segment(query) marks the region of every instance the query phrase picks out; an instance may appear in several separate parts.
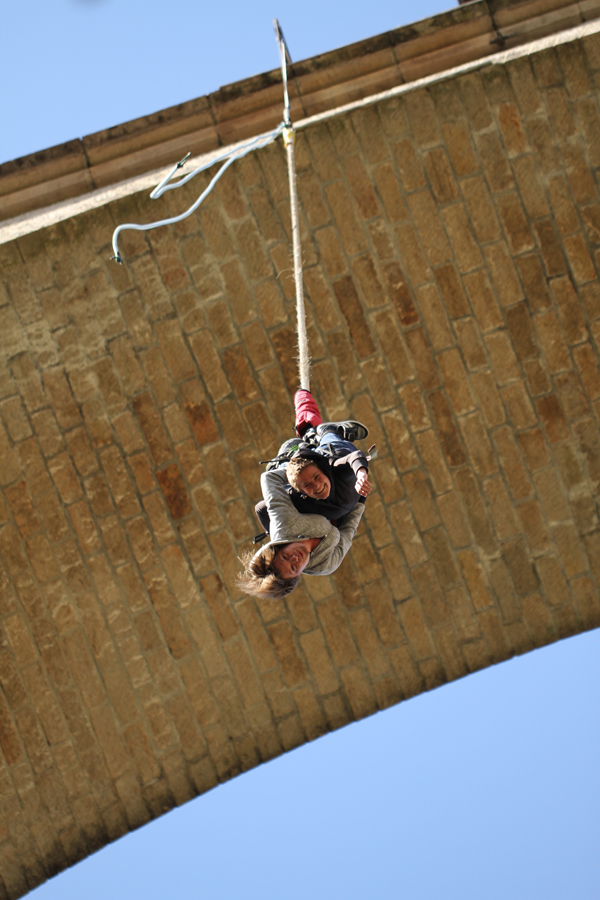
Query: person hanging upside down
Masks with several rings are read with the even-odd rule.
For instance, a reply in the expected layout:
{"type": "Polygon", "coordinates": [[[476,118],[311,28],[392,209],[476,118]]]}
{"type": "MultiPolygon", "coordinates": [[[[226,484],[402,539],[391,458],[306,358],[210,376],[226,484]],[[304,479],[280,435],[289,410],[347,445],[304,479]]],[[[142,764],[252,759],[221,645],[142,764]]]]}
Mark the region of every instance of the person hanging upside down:
{"type": "MultiPolygon", "coordinates": [[[[323,423],[316,404],[309,391],[300,390],[295,397],[297,435],[305,439],[310,438],[318,446],[299,449],[288,463],[286,472],[285,464],[264,473],[261,478],[264,502],[257,504],[257,514],[264,528],[271,533],[271,541],[255,554],[247,553],[243,559],[244,572],[238,579],[238,586],[247,593],[277,599],[287,595],[297,586],[301,574],[314,575],[329,575],[338,568],[348,551],[364,510],[364,500],[371,491],[366,456],[350,442],[368,437],[368,430],[359,422],[323,423]]],[[[285,451],[292,442],[286,442],[281,449],[285,451]]]]}
{"type": "MultiPolygon", "coordinates": [[[[365,498],[370,492],[371,486],[368,480],[368,461],[362,450],[357,449],[349,440],[341,438],[339,433],[355,435],[356,429],[352,423],[329,423],[319,426],[315,436],[318,445],[298,449],[279,473],[284,475],[283,483],[290,498],[297,511],[304,514],[323,515],[334,524],[352,510],[361,497],[365,498]]],[[[270,518],[267,504],[264,499],[255,506],[256,515],[266,532],[270,532],[270,518]]]]}

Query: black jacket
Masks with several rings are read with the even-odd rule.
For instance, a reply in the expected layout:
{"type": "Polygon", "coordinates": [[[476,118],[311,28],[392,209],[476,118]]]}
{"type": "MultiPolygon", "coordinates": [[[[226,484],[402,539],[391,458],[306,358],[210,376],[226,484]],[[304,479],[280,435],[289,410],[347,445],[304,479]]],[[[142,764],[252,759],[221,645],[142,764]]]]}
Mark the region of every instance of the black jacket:
{"type": "MultiPolygon", "coordinates": [[[[365,497],[360,497],[355,488],[357,473],[362,468],[368,469],[368,462],[363,452],[358,450],[346,455],[337,456],[333,454],[327,456],[310,449],[298,450],[295,456],[311,460],[328,478],[331,485],[330,494],[326,500],[316,500],[300,493],[289,484],[287,490],[294,506],[300,513],[321,515],[334,523],[353,509],[358,502],[365,503],[365,497]]],[[[260,523],[266,532],[269,532],[269,516],[266,504],[263,500],[256,504],[255,511],[260,523]]]]}

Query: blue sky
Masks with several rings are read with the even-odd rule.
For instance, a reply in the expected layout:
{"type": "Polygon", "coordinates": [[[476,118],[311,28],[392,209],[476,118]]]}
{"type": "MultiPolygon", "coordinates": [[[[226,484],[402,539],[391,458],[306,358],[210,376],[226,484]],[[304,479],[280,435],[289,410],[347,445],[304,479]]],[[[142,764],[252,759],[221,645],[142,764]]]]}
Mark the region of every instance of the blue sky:
{"type": "Polygon", "coordinates": [[[423,0],[419,3],[353,0],[234,0],[230,2],[135,0],[31,0],[2,4],[2,51],[0,58],[0,163],[70,140],[217,90],[221,86],[279,66],[279,61],[272,23],[273,16],[280,20],[293,60],[300,60],[444,11],[453,5],[447,0],[423,0]]]}
{"type": "Polygon", "coordinates": [[[349,726],[238,777],[118,841],[32,892],[32,900],[102,900],[106,897],[190,900],[495,900],[597,900],[600,895],[599,853],[600,795],[598,688],[600,681],[600,634],[598,630],[558,643],[478,673],[349,726]]]}
{"type": "MultiPolygon", "coordinates": [[[[35,900],[94,900],[106,897],[191,900],[302,900],[306,898],[396,900],[598,900],[600,889],[598,846],[600,800],[598,686],[600,682],[600,632],[596,631],[543,649],[456,682],[337,732],[229,782],[114,844],[36,890],[35,900]]],[[[0,161],[6,161],[190,99],[279,64],[271,20],[279,17],[294,60],[302,59],[442,11],[448,3],[365,2],[320,0],[202,4],[185,0],[168,5],[160,0],[31,0],[26,4],[5,4],[2,15],[3,46],[0,61],[0,161]]]]}

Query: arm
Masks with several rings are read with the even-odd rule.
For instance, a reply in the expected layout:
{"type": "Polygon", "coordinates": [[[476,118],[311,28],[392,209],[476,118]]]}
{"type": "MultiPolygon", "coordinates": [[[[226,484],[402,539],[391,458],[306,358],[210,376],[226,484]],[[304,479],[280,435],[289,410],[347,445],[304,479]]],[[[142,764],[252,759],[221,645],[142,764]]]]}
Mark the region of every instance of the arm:
{"type": "Polygon", "coordinates": [[[288,484],[285,469],[279,468],[261,474],[261,487],[270,518],[270,534],[272,543],[279,543],[302,539],[308,537],[320,537],[329,533],[331,525],[327,519],[317,514],[304,514],[299,512],[294,505],[288,493],[288,484]]]}
{"type": "Polygon", "coordinates": [[[352,453],[337,459],[333,463],[337,477],[341,477],[348,482],[349,476],[354,479],[354,488],[364,502],[364,498],[371,492],[372,486],[368,479],[368,461],[362,450],[357,450],[352,453]]]}
{"type": "Polygon", "coordinates": [[[284,523],[289,523],[290,519],[298,515],[287,491],[288,484],[285,469],[281,467],[262,473],[261,478],[261,488],[271,522],[271,527],[274,531],[278,531],[284,523]]]}
{"type": "Polygon", "coordinates": [[[345,556],[352,545],[352,541],[365,508],[364,503],[357,503],[353,510],[346,515],[336,529],[332,529],[338,536],[337,543],[331,549],[326,558],[318,562],[318,571],[305,570],[306,574],[328,575],[335,571],[341,564],[345,556]]]}
{"type": "Polygon", "coordinates": [[[372,486],[368,479],[368,472],[366,468],[361,468],[357,474],[355,486],[356,491],[361,495],[361,499],[364,503],[364,500],[372,490],[372,486]]]}
{"type": "Polygon", "coordinates": [[[368,473],[368,462],[366,457],[362,450],[358,449],[353,452],[344,456],[337,458],[333,464],[335,467],[349,465],[357,476],[359,471],[364,468],[368,473]]]}
{"type": "Polygon", "coordinates": [[[361,518],[364,512],[365,507],[364,503],[359,503],[346,515],[343,518],[338,526],[343,541],[349,541],[348,549],[356,532],[361,518]]]}

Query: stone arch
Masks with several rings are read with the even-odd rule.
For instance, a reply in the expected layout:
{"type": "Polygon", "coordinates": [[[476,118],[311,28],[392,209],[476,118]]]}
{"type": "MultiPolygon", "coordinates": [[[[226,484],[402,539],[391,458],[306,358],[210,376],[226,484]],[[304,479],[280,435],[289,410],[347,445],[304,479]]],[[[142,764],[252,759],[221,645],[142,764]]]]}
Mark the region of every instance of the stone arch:
{"type": "Polygon", "coordinates": [[[239,551],[251,539],[261,460],[289,435],[295,374],[284,157],[279,147],[270,148],[231,171],[199,213],[172,229],[123,236],[124,268],[109,263],[113,224],[146,216],[146,190],[52,213],[44,228],[8,222],[16,237],[1,244],[0,474],[0,684],[0,896],[16,897],[116,837],[234,775],[332,729],[455,678],[600,623],[599,562],[598,321],[596,144],[598,40],[592,33],[476,70],[462,71],[307,125],[298,138],[299,187],[304,211],[304,257],[315,392],[328,419],[351,415],[368,423],[380,449],[373,473],[377,486],[350,555],[333,577],[306,579],[284,604],[244,598],[232,586],[239,551]]]}

